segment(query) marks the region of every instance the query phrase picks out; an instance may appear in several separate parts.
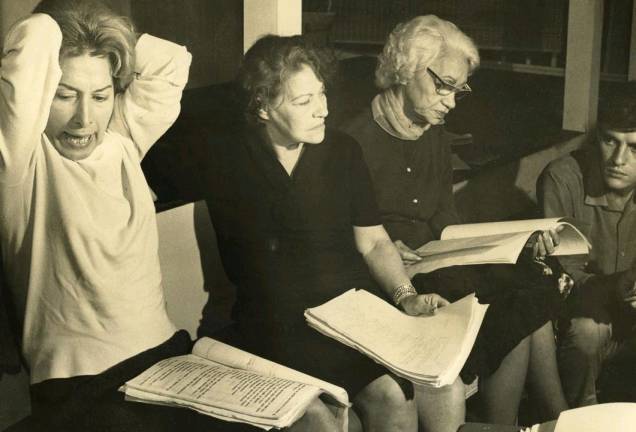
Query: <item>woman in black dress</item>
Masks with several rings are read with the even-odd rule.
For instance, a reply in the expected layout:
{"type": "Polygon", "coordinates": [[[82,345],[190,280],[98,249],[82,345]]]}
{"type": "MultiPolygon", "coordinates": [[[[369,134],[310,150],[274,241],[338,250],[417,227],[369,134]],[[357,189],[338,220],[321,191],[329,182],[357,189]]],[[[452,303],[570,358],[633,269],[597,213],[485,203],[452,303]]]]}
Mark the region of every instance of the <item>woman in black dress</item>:
{"type": "MultiPolygon", "coordinates": [[[[418,17],[396,27],[390,35],[376,68],[376,83],[381,89],[369,108],[342,127],[359,142],[371,174],[384,226],[395,243],[419,292],[437,292],[452,302],[475,290],[481,302],[490,304],[475,346],[462,372],[462,378],[469,383],[477,374],[487,421],[495,423],[514,423],[527,374],[547,418],[555,418],[566,406],[557,371],[551,320],[561,299],[556,285],[560,272],[556,268],[552,277],[545,277],[542,272],[548,268],[532,261],[532,253],[527,254],[528,266],[488,266],[456,267],[427,274],[412,274],[408,267],[420,259],[414,250],[432,240],[438,239],[445,226],[461,223],[453,199],[450,140],[443,128],[445,115],[455,107],[456,100],[470,92],[467,79],[480,63],[475,44],[453,24],[430,15],[418,17]]],[[[433,392],[421,387],[417,393],[420,421],[427,430],[455,430],[464,420],[464,390],[459,379],[453,386],[433,392]]],[[[552,252],[559,235],[554,232],[545,232],[533,244],[535,255],[542,256],[552,252]]]]}
{"type": "MultiPolygon", "coordinates": [[[[245,98],[247,125],[238,132],[212,136],[196,169],[173,175],[176,183],[188,183],[184,177],[197,176],[201,195],[205,198],[216,233],[220,255],[228,277],[237,288],[237,299],[233,311],[237,335],[225,340],[249,351],[345,388],[354,403],[350,423],[352,429],[403,431],[418,429],[411,384],[389,375],[387,370],[356,351],[320,334],[306,325],[303,313],[306,308],[319,305],[355,287],[390,296],[411,314],[427,313],[448,303],[436,294],[405,296],[414,292],[397,251],[381,224],[368,172],[358,144],[348,136],[325,128],[325,119],[328,114],[325,85],[334,61],[320,51],[306,46],[301,37],[265,36],[246,53],[239,79],[245,98]]],[[[320,430],[336,430],[325,405],[320,430]]]]}

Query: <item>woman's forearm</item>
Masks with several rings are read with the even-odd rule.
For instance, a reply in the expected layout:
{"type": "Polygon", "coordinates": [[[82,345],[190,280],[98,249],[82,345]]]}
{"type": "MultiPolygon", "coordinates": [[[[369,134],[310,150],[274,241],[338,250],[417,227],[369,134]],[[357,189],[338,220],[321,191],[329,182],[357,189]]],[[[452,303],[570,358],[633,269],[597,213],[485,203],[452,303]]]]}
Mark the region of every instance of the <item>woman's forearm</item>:
{"type": "Polygon", "coordinates": [[[375,279],[385,292],[389,298],[392,298],[395,289],[400,286],[410,282],[409,278],[404,269],[401,258],[394,244],[388,239],[377,241],[371,250],[363,255],[366,262],[372,274],[375,279]]]}
{"type": "Polygon", "coordinates": [[[390,299],[405,312],[410,315],[430,314],[435,312],[438,308],[450,304],[447,300],[436,294],[430,294],[418,295],[404,269],[401,258],[395,246],[381,226],[379,231],[371,230],[371,235],[367,236],[367,241],[361,240],[366,236],[362,235],[357,235],[358,247],[363,246],[360,250],[372,274],[390,299]],[[370,236],[372,240],[368,241],[370,236]]]}

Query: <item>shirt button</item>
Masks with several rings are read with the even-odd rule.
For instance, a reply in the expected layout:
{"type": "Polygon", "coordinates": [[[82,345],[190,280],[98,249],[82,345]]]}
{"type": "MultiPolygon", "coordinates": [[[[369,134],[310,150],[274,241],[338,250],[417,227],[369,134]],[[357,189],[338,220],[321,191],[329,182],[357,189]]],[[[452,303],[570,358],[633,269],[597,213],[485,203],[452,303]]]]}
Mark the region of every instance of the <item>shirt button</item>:
{"type": "Polygon", "coordinates": [[[269,245],[268,245],[271,252],[276,252],[279,248],[279,242],[277,238],[271,238],[269,241],[269,245]]]}
{"type": "Polygon", "coordinates": [[[412,170],[410,167],[407,167],[406,170],[409,174],[412,170]]]}
{"type": "Polygon", "coordinates": [[[415,204],[417,204],[419,202],[417,198],[415,198],[411,201],[415,204]]]}
{"type": "Polygon", "coordinates": [[[623,251],[621,251],[620,254],[621,257],[624,257],[625,256],[625,252],[623,251]]]}

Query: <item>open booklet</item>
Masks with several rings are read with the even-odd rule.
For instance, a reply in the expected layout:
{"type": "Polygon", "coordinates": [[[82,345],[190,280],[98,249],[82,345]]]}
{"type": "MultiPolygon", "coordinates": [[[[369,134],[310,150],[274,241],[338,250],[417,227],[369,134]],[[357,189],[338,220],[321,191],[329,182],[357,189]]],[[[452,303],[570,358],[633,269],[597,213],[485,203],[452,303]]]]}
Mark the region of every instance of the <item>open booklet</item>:
{"type": "Polygon", "coordinates": [[[368,291],[352,289],[320,306],[305,310],[305,316],[309,325],[324,334],[360,351],[396,374],[418,384],[440,387],[454,382],[469,355],[488,305],[479,304],[475,296],[471,294],[452,304],[438,309],[436,314],[428,316],[409,316],[368,291]]]}
{"type": "Polygon", "coordinates": [[[636,403],[607,403],[578,408],[564,411],[559,415],[558,420],[535,425],[530,428],[523,429],[522,432],[569,432],[573,431],[580,432],[623,432],[636,430],[636,403]]]}
{"type": "Polygon", "coordinates": [[[407,271],[410,276],[419,273],[428,273],[440,268],[459,265],[488,264],[509,264],[516,263],[518,258],[527,242],[534,232],[563,227],[559,234],[560,242],[552,255],[576,255],[589,253],[591,246],[587,239],[571,222],[563,218],[546,218],[525,220],[455,225],[448,226],[442,231],[440,240],[430,241],[415,251],[423,259],[408,267],[407,271]]]}
{"type": "Polygon", "coordinates": [[[125,392],[127,400],[165,405],[186,407],[223,420],[248,423],[266,430],[290,426],[303,415],[307,407],[318,394],[324,393],[340,408],[337,416],[342,432],[347,430],[347,409],[350,405],[346,391],[342,388],[209,338],[204,337],[197,341],[191,354],[169,358],[157,363],[124,385],[121,390],[125,392]]]}

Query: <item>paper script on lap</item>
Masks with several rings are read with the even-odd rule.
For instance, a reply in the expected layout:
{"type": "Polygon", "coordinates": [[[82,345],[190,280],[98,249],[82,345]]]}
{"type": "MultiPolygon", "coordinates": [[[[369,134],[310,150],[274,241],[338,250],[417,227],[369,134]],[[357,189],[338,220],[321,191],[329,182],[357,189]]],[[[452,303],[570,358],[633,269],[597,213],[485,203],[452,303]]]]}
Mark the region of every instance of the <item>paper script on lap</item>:
{"type": "Polygon", "coordinates": [[[226,409],[243,412],[247,414],[253,413],[263,417],[273,418],[287,408],[293,396],[303,399],[311,399],[319,393],[318,388],[272,376],[266,377],[246,370],[234,369],[212,361],[207,361],[195,355],[187,355],[163,360],[127,385],[134,388],[152,390],[161,395],[178,394],[182,400],[210,404],[226,409]]]}
{"type": "Polygon", "coordinates": [[[339,403],[344,404],[348,404],[348,396],[345,390],[342,388],[298,371],[249,353],[219,341],[209,338],[201,338],[195,345],[192,352],[196,355],[203,358],[211,359],[230,367],[248,370],[267,376],[278,377],[317,387],[323,390],[339,403]]]}
{"type": "Polygon", "coordinates": [[[347,428],[347,409],[350,405],[346,391],[334,385],[209,338],[202,338],[196,344],[191,354],[169,358],[157,363],[124,385],[127,400],[173,406],[183,406],[226,421],[241,421],[264,429],[288,427],[303,415],[308,405],[321,393],[327,393],[339,408],[337,418],[343,431],[347,428]]]}
{"type": "Polygon", "coordinates": [[[351,290],[346,293],[320,306],[306,310],[305,315],[309,324],[318,331],[358,350],[385,366],[397,374],[415,382],[438,387],[452,383],[458,375],[472,347],[487,307],[479,304],[473,294],[439,310],[435,315],[414,317],[405,314],[383,300],[363,290],[351,290]]]}

